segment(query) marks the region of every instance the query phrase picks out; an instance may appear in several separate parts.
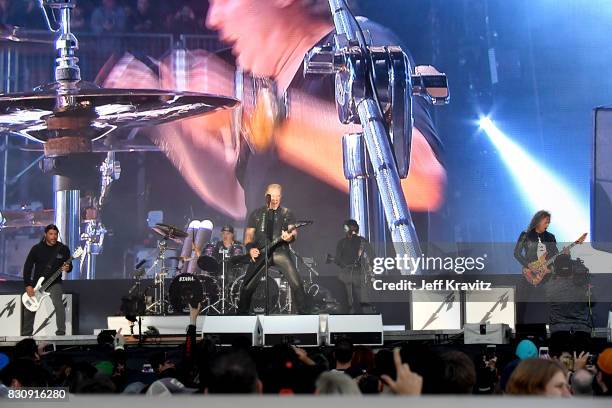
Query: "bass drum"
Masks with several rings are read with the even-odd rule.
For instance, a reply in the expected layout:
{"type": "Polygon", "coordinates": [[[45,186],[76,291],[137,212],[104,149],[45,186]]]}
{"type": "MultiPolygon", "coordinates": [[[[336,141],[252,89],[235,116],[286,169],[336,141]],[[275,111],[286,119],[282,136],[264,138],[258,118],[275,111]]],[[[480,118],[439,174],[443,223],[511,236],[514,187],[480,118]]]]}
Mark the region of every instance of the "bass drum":
{"type": "MultiPolygon", "coordinates": [[[[263,273],[253,295],[249,311],[257,314],[265,312],[265,276],[263,273]]],[[[279,302],[279,284],[272,278],[268,276],[268,297],[269,313],[279,313],[281,308],[279,302]]],[[[246,273],[244,274],[232,283],[230,290],[230,294],[231,306],[237,311],[241,291],[246,273]]]]}
{"type": "Polygon", "coordinates": [[[184,273],[176,276],[172,281],[169,288],[169,302],[173,309],[174,313],[189,312],[189,303],[194,307],[199,303],[202,309],[213,305],[219,300],[220,290],[219,286],[215,279],[208,276],[196,275],[184,273]]]}

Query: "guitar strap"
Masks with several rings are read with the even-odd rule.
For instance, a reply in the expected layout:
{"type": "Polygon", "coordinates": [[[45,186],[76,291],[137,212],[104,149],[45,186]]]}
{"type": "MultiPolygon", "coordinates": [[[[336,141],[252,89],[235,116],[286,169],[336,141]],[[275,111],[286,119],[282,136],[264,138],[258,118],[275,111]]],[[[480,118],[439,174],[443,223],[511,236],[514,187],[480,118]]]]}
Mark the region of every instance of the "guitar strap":
{"type": "Polygon", "coordinates": [[[50,271],[55,259],[57,258],[57,255],[59,251],[61,245],[59,242],[56,244],[56,248],[53,254],[53,255],[48,262],[44,270],[44,272],[45,274],[49,272],[50,271]]]}

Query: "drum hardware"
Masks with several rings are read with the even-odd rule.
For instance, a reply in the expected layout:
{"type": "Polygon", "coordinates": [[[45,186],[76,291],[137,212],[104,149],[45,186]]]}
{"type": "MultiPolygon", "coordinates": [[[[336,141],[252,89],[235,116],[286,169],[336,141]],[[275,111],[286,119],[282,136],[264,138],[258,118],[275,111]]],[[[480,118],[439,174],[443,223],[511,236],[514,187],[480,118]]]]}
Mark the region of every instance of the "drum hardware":
{"type": "Polygon", "coordinates": [[[152,230],[160,235],[165,239],[169,239],[177,243],[182,243],[182,239],[186,238],[188,236],[186,232],[179,228],[175,226],[167,224],[160,223],[156,223],[155,227],[152,228],[152,230]]]}
{"type": "Polygon", "coordinates": [[[221,296],[220,300],[221,306],[221,314],[225,314],[226,306],[226,276],[227,266],[230,259],[230,250],[221,245],[219,249],[219,254],[221,258],[221,296]]]}
{"type": "MultiPolygon", "coordinates": [[[[149,271],[154,268],[159,264],[160,265],[159,272],[156,272],[154,276],[154,285],[155,289],[154,294],[154,302],[147,306],[146,310],[155,314],[162,315],[166,314],[167,310],[168,301],[166,300],[165,279],[167,275],[168,268],[166,266],[166,253],[168,240],[173,236],[177,236],[170,233],[176,234],[178,230],[169,229],[164,237],[158,241],[158,256],[150,268],[149,271]]],[[[160,225],[166,227],[164,224],[156,224],[155,228],[161,229],[160,225]]]]}
{"type": "Polygon", "coordinates": [[[139,345],[141,345],[143,340],[142,331],[142,315],[145,314],[146,307],[145,294],[141,292],[141,280],[145,275],[144,270],[142,267],[146,261],[143,260],[136,265],[133,275],[135,282],[128,292],[128,295],[121,298],[121,311],[130,323],[130,335],[134,337],[134,327],[137,320],[138,326],[139,345]]]}
{"type": "MultiPolygon", "coordinates": [[[[46,37],[40,40],[24,38],[16,27],[0,26],[0,41],[36,43],[35,42],[54,43],[57,54],[55,70],[55,82],[41,86],[29,93],[11,93],[0,96],[0,132],[8,132],[43,145],[46,158],[50,160],[57,157],[92,152],[92,145],[116,130],[135,128],[160,124],[236,106],[239,102],[234,98],[190,92],[176,92],[160,90],[125,89],[103,89],[94,84],[82,80],[77,53],[80,44],[71,29],[71,14],[76,2],[72,0],[40,0],[48,28],[57,35],[56,40],[51,42],[46,37]]],[[[55,215],[54,222],[64,234],[67,246],[76,247],[80,240],[80,216],[79,207],[80,189],[70,172],[54,173],[55,215]]]]}
{"type": "Polygon", "coordinates": [[[228,273],[228,266],[235,265],[237,260],[243,256],[234,253],[238,252],[236,251],[237,245],[233,244],[230,248],[225,248],[223,244],[219,247],[219,253],[221,256],[222,261],[221,264],[222,271],[221,272],[221,306],[221,313],[224,314],[226,313],[226,282],[228,273]]]}
{"type": "Polygon", "coordinates": [[[204,276],[208,276],[216,279],[216,281],[220,281],[219,296],[219,300],[215,303],[211,304],[204,308],[205,311],[212,310],[218,313],[225,314],[233,306],[230,295],[228,297],[229,281],[233,282],[236,280],[230,279],[230,271],[234,271],[237,266],[243,264],[245,255],[243,248],[240,244],[232,244],[229,248],[225,248],[221,242],[211,243],[204,246],[202,253],[197,262],[198,267],[203,271],[204,276]]]}
{"type": "Polygon", "coordinates": [[[299,272],[300,268],[299,266],[300,262],[303,266],[305,266],[308,272],[308,280],[304,282],[305,284],[305,290],[306,294],[314,298],[318,294],[319,290],[319,285],[315,282],[315,278],[317,278],[320,276],[319,272],[314,269],[316,266],[316,261],[312,258],[307,258],[302,256],[289,245],[289,248],[292,254],[294,255],[296,268],[299,272]]]}
{"type": "Polygon", "coordinates": [[[96,219],[84,221],[85,227],[85,232],[81,233],[81,240],[85,242],[85,251],[84,258],[86,262],[80,262],[81,275],[84,267],[86,268],[86,273],[85,277],[88,279],[95,279],[96,261],[95,263],[96,256],[101,254],[105,235],[108,232],[102,223],[96,219]]]}
{"type": "Polygon", "coordinates": [[[0,43],[8,42],[12,44],[22,44],[30,46],[36,44],[50,45],[54,44],[54,40],[47,32],[41,35],[37,33],[25,32],[21,27],[3,24],[0,24],[0,43]]]}

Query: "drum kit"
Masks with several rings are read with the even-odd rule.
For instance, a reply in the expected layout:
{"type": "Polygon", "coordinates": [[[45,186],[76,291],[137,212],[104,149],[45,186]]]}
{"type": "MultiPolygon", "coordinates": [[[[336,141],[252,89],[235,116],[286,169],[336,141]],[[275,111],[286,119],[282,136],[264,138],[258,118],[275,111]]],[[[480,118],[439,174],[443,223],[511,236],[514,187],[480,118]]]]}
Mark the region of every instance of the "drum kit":
{"type": "MultiPolygon", "coordinates": [[[[189,312],[189,306],[194,307],[200,306],[200,313],[216,315],[234,314],[237,309],[241,290],[250,258],[242,244],[234,243],[225,248],[222,241],[206,243],[200,251],[196,249],[197,268],[192,272],[185,272],[183,267],[169,265],[168,261],[177,260],[184,265],[193,258],[185,257],[166,256],[170,249],[167,244],[181,244],[190,234],[175,226],[158,223],[151,229],[160,236],[157,256],[149,269],[155,269],[153,284],[146,288],[143,295],[129,294],[144,299],[144,313],[153,315],[180,314],[189,312]],[[166,279],[172,279],[166,290],[166,279]],[[148,295],[153,288],[153,296],[148,295]]],[[[267,280],[268,284],[268,297],[269,311],[273,313],[292,313],[290,286],[278,271],[272,268],[267,280]]],[[[265,277],[262,277],[251,302],[251,313],[262,313],[265,309],[265,277]]],[[[305,285],[309,293],[318,291],[318,285],[313,282],[313,271],[310,267],[308,280],[305,285]]],[[[148,273],[139,269],[134,273],[135,287],[140,288],[140,279],[148,273]]]]}

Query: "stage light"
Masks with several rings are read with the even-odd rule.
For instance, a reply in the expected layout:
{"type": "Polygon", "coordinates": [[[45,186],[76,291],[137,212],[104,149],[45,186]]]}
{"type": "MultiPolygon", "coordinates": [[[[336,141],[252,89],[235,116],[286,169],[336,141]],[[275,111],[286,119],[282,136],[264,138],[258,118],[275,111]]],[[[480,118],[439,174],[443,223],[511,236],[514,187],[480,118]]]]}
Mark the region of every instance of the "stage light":
{"type": "Polygon", "coordinates": [[[573,241],[582,233],[590,230],[589,225],[589,214],[588,210],[575,192],[554,173],[542,165],[527,152],[499,129],[489,117],[480,117],[479,122],[480,128],[485,132],[498,151],[504,163],[510,171],[515,182],[521,191],[523,199],[527,201],[529,208],[533,211],[544,209],[550,211],[554,220],[558,220],[554,228],[558,241],[573,241]]]}

